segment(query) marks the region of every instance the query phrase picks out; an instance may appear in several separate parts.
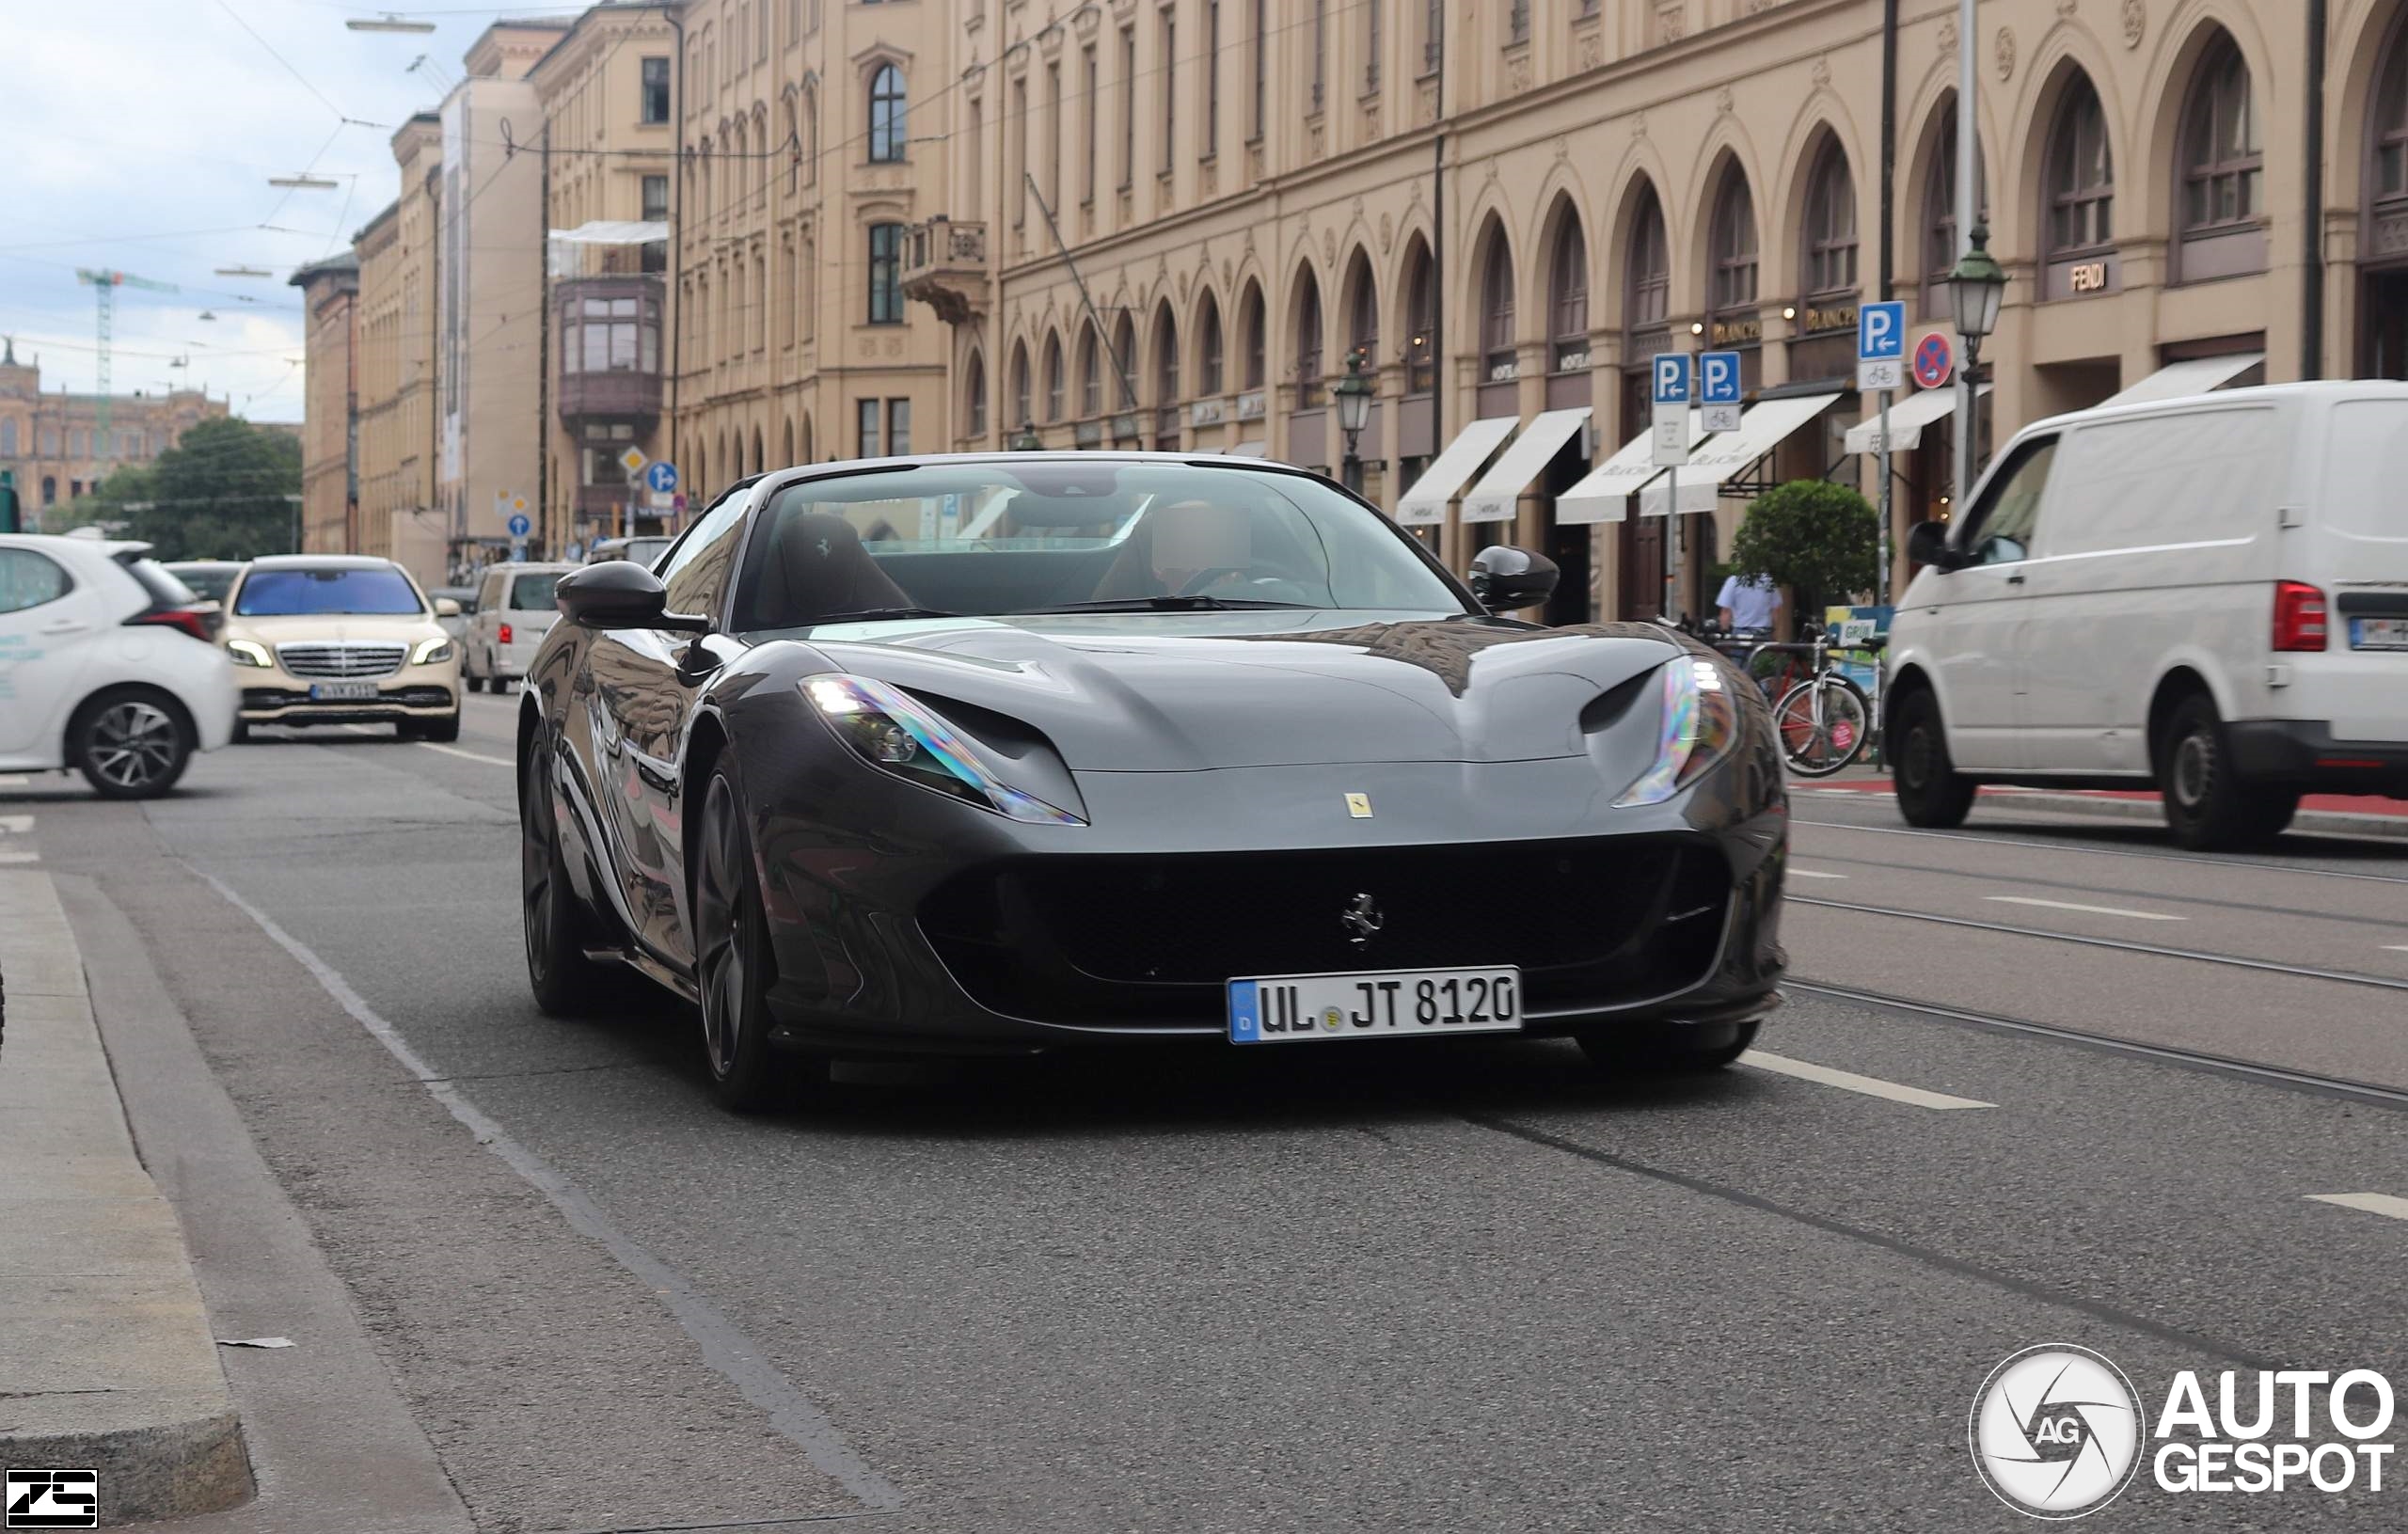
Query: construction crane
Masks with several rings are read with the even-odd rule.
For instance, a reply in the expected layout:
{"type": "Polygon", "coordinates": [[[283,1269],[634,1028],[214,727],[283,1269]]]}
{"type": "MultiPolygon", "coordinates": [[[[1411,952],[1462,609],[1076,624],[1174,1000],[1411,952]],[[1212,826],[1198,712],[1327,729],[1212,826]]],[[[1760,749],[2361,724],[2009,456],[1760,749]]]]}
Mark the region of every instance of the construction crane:
{"type": "Polygon", "coordinates": [[[181,292],[175,285],[146,279],[119,271],[77,268],[78,282],[96,288],[97,304],[97,416],[98,450],[94,455],[96,461],[112,458],[115,443],[112,417],[111,374],[113,318],[116,289],[121,286],[171,293],[181,292]]]}

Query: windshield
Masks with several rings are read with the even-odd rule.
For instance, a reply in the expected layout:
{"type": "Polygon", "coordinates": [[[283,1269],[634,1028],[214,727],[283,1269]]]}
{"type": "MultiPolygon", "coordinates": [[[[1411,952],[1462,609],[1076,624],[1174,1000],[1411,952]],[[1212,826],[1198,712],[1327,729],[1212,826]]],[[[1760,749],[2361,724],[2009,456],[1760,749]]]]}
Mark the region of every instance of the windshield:
{"type": "Polygon", "coordinates": [[[223,602],[245,565],[233,562],[211,562],[207,563],[177,563],[162,567],[200,598],[223,602]]]}
{"type": "Polygon", "coordinates": [[[1302,475],[1173,463],[1043,461],[932,465],[805,482],[779,492],[754,522],[735,612],[738,630],[798,627],[856,614],[1006,615],[1087,609],[1180,610],[1201,608],[1282,608],[1453,613],[1470,610],[1460,594],[1407,537],[1332,487],[1302,475]]]}
{"type": "Polygon", "coordinates": [[[507,606],[515,609],[551,609],[554,606],[554,589],[560,577],[559,572],[520,576],[513,580],[507,606]]]}
{"type": "Polygon", "coordinates": [[[242,617],[335,614],[372,615],[412,615],[425,611],[414,588],[398,570],[388,568],[254,570],[241,587],[234,611],[242,617]]]}

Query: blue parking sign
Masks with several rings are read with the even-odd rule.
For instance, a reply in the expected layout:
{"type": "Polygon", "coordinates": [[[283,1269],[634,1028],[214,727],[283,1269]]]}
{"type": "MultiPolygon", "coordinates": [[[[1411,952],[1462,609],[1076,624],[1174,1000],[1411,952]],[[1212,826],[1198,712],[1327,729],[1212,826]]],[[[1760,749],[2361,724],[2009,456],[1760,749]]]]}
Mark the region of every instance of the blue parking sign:
{"type": "Polygon", "coordinates": [[[1858,336],[1860,361],[1902,360],[1906,354],[1907,326],[1904,302],[1890,301],[1864,304],[1860,308],[1858,336]]]}
{"type": "Polygon", "coordinates": [[[1654,391],[1653,403],[1659,405],[1686,405],[1692,395],[1691,358],[1687,354],[1656,354],[1653,360],[1654,391]]]}
{"type": "Polygon", "coordinates": [[[1740,356],[1735,352],[1709,352],[1699,357],[1700,366],[1701,402],[1705,404],[1738,403],[1742,398],[1740,356]]]}

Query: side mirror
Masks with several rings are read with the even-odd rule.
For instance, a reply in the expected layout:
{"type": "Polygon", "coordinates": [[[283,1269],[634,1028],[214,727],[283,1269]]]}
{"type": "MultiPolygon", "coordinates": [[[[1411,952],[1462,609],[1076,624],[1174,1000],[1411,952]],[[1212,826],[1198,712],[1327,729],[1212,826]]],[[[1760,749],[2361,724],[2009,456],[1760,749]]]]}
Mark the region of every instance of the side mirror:
{"type": "Polygon", "coordinates": [[[1932,521],[1916,523],[1910,530],[1906,551],[1910,561],[1945,572],[1960,568],[1964,562],[1949,546],[1947,525],[1932,521]]]}
{"type": "Polygon", "coordinates": [[[1517,547],[1496,545],[1482,550],[1470,564],[1469,584],[1476,598],[1492,613],[1507,612],[1540,605],[1548,599],[1560,582],[1560,568],[1547,557],[1517,547]]]}
{"type": "Polygon", "coordinates": [[[434,615],[438,618],[454,618],[460,616],[462,612],[460,605],[456,600],[449,597],[436,597],[433,602],[434,615]]]}
{"type": "Polygon", "coordinates": [[[585,566],[562,577],[555,586],[556,607],[569,621],[593,629],[649,628],[703,632],[709,628],[708,619],[667,613],[665,590],[659,578],[650,570],[630,561],[616,560],[585,566]]]}

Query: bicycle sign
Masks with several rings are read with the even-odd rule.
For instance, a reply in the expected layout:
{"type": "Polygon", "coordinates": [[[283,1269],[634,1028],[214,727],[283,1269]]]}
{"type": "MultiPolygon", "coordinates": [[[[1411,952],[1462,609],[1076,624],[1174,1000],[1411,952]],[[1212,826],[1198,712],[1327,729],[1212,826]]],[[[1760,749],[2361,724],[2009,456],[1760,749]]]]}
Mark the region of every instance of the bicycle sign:
{"type": "Polygon", "coordinates": [[[1865,304],[1860,307],[1858,335],[1858,387],[1861,391],[1894,390],[1903,386],[1906,325],[1904,302],[1892,301],[1865,304]]]}

